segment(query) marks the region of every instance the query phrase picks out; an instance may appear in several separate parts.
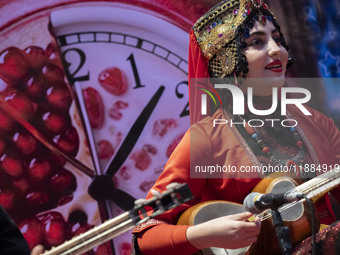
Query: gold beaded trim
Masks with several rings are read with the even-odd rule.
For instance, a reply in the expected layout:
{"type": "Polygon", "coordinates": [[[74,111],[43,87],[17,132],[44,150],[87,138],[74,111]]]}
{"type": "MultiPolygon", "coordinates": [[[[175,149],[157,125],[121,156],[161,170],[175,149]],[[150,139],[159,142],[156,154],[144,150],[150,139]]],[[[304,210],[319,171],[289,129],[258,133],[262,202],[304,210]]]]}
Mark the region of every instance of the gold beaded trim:
{"type": "Polygon", "coordinates": [[[223,78],[231,73],[232,73],[236,66],[236,57],[235,59],[236,53],[236,44],[234,43],[230,43],[227,48],[223,48],[216,57],[212,59],[209,63],[209,69],[217,76],[221,78],[223,78]]]}
{"type": "Polygon", "coordinates": [[[209,60],[222,49],[222,47],[235,38],[235,32],[238,27],[250,13],[254,8],[257,9],[264,5],[262,0],[241,0],[230,0],[222,3],[212,9],[198,20],[195,24],[193,28],[197,41],[205,57],[209,60]]]}

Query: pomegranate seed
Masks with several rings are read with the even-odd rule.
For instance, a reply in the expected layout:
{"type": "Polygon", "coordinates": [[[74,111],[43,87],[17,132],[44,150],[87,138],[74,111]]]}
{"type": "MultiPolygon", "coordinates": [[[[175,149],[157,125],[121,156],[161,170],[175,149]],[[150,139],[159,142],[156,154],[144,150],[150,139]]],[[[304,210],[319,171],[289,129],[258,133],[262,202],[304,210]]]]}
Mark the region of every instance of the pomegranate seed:
{"type": "Polygon", "coordinates": [[[135,167],[139,169],[140,170],[144,171],[145,170],[149,167],[151,163],[151,159],[149,155],[146,151],[142,150],[132,155],[132,157],[135,161],[135,167]]]}
{"type": "Polygon", "coordinates": [[[120,109],[124,109],[128,107],[128,103],[121,100],[119,100],[115,102],[113,106],[113,108],[120,109]]]}
{"type": "Polygon", "coordinates": [[[98,91],[91,87],[87,88],[83,90],[83,95],[85,103],[86,109],[90,123],[92,128],[99,129],[103,127],[105,115],[104,114],[104,106],[102,98],[98,91]]]}
{"type": "Polygon", "coordinates": [[[50,207],[50,197],[46,190],[44,190],[37,188],[31,188],[30,190],[26,191],[25,198],[28,203],[33,210],[35,211],[44,210],[50,207]]]}
{"type": "Polygon", "coordinates": [[[42,243],[43,239],[43,228],[42,224],[38,219],[34,218],[30,218],[22,221],[18,226],[21,232],[28,243],[30,249],[31,249],[35,246],[42,243]]]}
{"type": "Polygon", "coordinates": [[[48,55],[47,54],[42,48],[35,46],[28,46],[24,51],[26,54],[26,58],[28,63],[32,68],[40,70],[45,63],[46,63],[48,59],[48,55]]]}
{"type": "Polygon", "coordinates": [[[120,176],[124,177],[122,178],[126,180],[127,180],[131,178],[131,173],[127,167],[128,166],[123,166],[119,171],[120,176]]]}
{"type": "Polygon", "coordinates": [[[62,114],[56,111],[52,111],[54,112],[47,112],[42,115],[42,120],[47,131],[53,134],[56,134],[64,132],[70,125],[70,121],[66,120],[64,114],[62,114]]]}
{"type": "Polygon", "coordinates": [[[61,68],[56,65],[49,63],[44,66],[43,66],[41,71],[44,76],[45,80],[50,83],[56,83],[60,82],[64,80],[64,74],[61,68]]]}
{"type": "Polygon", "coordinates": [[[62,194],[67,194],[71,193],[75,191],[77,185],[75,176],[69,171],[64,169],[60,171],[52,176],[50,180],[50,187],[55,191],[62,194]]]}
{"type": "Polygon", "coordinates": [[[14,209],[15,209],[15,207],[16,195],[11,191],[7,189],[0,188],[0,203],[3,207],[5,210],[10,211],[14,209]]]}
{"type": "Polygon", "coordinates": [[[145,180],[147,181],[143,181],[139,186],[139,189],[144,192],[148,192],[152,187],[156,180],[150,180],[152,181],[145,180]]]}
{"type": "Polygon", "coordinates": [[[14,120],[7,115],[4,111],[0,109],[0,130],[7,131],[9,131],[13,129],[14,125],[14,120]]]}
{"type": "Polygon", "coordinates": [[[48,213],[41,216],[41,217],[44,230],[44,238],[47,244],[51,246],[59,245],[65,241],[66,227],[66,223],[63,217],[60,213],[56,212],[50,212],[48,213]]]}
{"type": "Polygon", "coordinates": [[[68,89],[63,87],[57,86],[53,86],[49,88],[48,88],[46,92],[46,97],[48,102],[51,106],[55,108],[67,112],[72,102],[72,98],[68,89]]]}
{"type": "Polygon", "coordinates": [[[149,144],[145,144],[143,147],[143,151],[144,150],[154,155],[157,154],[158,151],[157,150],[155,147],[149,144]]]}
{"type": "Polygon", "coordinates": [[[111,108],[109,111],[109,115],[112,119],[119,120],[121,119],[123,115],[122,114],[121,112],[120,112],[116,109],[111,108]]]}
{"type": "Polygon", "coordinates": [[[34,99],[39,100],[44,96],[45,90],[45,81],[39,77],[30,77],[25,83],[25,89],[30,97],[34,99]]]}
{"type": "Polygon", "coordinates": [[[27,171],[28,176],[32,179],[32,180],[41,182],[42,181],[48,176],[52,173],[52,169],[50,164],[49,161],[43,158],[33,158],[29,164],[27,171]]]}
{"type": "Polygon", "coordinates": [[[158,136],[162,137],[167,134],[168,130],[169,129],[177,127],[177,121],[174,119],[161,119],[163,120],[158,120],[154,123],[153,128],[152,134],[158,136]]]}
{"type": "Polygon", "coordinates": [[[27,75],[28,71],[28,64],[26,60],[25,55],[20,49],[13,47],[11,47],[7,49],[0,53],[0,75],[10,81],[16,82],[24,80],[27,75]]]}
{"type": "Polygon", "coordinates": [[[2,169],[10,176],[15,178],[20,177],[23,172],[23,168],[20,159],[10,156],[7,154],[2,154],[4,155],[0,158],[1,164],[2,169]]]}
{"type": "Polygon", "coordinates": [[[58,48],[56,44],[57,43],[51,42],[51,44],[50,42],[46,48],[46,52],[48,56],[49,56],[58,52],[58,48]]]}
{"type": "Polygon", "coordinates": [[[76,129],[72,126],[70,129],[66,130],[63,134],[55,136],[53,139],[53,141],[60,149],[69,154],[73,156],[74,156],[77,154],[79,146],[79,140],[78,135],[76,129]]]}
{"type": "Polygon", "coordinates": [[[120,69],[115,67],[111,67],[106,69],[99,74],[98,80],[101,86],[110,93],[114,95],[121,95],[125,93],[126,93],[127,89],[128,89],[127,80],[125,76],[120,69]]]}
{"type": "Polygon", "coordinates": [[[139,169],[140,170],[144,171],[145,170],[149,167],[151,163],[151,159],[147,152],[143,150],[139,151],[139,152],[132,154],[131,158],[135,160],[135,167],[139,169]]]}
{"type": "Polygon", "coordinates": [[[12,107],[12,109],[18,112],[22,115],[30,115],[34,112],[34,108],[32,102],[24,95],[14,91],[11,91],[5,98],[5,100],[8,105],[12,107]]]}
{"type": "Polygon", "coordinates": [[[99,158],[102,159],[107,159],[111,158],[114,153],[114,150],[112,146],[109,141],[105,140],[102,140],[98,142],[98,150],[99,158]]]}
{"type": "Polygon", "coordinates": [[[37,146],[37,142],[34,137],[27,132],[23,131],[24,132],[19,132],[15,133],[13,137],[13,141],[16,146],[20,152],[27,155],[32,153],[36,150],[37,146]]]}

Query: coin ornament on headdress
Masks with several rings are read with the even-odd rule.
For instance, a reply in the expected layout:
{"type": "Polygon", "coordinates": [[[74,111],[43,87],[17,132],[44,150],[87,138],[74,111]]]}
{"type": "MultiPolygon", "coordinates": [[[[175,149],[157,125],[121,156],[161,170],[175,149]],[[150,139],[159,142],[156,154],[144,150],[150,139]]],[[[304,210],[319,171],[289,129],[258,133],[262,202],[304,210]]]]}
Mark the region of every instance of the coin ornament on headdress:
{"type": "Polygon", "coordinates": [[[263,5],[263,1],[261,0],[251,0],[252,3],[255,8],[259,8],[263,5]]]}
{"type": "MultiPolygon", "coordinates": [[[[194,32],[198,43],[205,57],[209,60],[217,53],[221,50],[223,46],[224,46],[235,38],[235,31],[244,21],[251,12],[253,10],[263,7],[268,10],[268,6],[261,0],[227,0],[229,1],[224,1],[214,7],[197,21],[193,27],[194,32]]],[[[230,64],[236,61],[229,61],[230,64]]],[[[227,68],[231,69],[232,67],[227,68]]]]}

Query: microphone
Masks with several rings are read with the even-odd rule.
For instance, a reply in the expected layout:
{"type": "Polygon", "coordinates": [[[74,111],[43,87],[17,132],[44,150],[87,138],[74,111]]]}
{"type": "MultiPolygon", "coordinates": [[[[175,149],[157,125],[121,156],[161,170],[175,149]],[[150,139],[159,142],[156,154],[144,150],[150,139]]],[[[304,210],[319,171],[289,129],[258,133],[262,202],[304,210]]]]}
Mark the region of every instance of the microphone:
{"type": "Polygon", "coordinates": [[[267,209],[277,210],[279,207],[286,203],[295,201],[299,200],[304,197],[304,194],[300,192],[289,192],[278,194],[273,194],[271,193],[267,194],[263,194],[255,192],[251,193],[244,199],[243,204],[244,205],[246,210],[254,214],[258,214],[267,209]]]}

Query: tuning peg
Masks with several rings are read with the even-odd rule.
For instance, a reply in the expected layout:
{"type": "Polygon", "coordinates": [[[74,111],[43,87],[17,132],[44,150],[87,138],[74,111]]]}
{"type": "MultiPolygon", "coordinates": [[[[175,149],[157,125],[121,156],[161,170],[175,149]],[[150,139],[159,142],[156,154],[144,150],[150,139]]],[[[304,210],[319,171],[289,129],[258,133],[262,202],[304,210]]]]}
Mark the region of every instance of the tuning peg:
{"type": "Polygon", "coordinates": [[[146,199],[141,199],[143,198],[136,200],[135,199],[134,204],[137,206],[141,206],[145,204],[146,199]]]}
{"type": "Polygon", "coordinates": [[[175,182],[168,184],[166,187],[167,190],[172,190],[177,188],[182,184],[175,182]]]}
{"type": "Polygon", "coordinates": [[[150,191],[153,196],[157,198],[161,198],[161,196],[162,196],[160,192],[154,189],[151,189],[150,191]]]}

